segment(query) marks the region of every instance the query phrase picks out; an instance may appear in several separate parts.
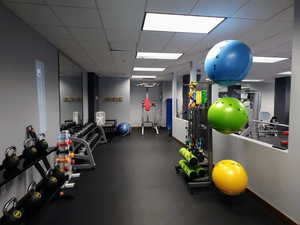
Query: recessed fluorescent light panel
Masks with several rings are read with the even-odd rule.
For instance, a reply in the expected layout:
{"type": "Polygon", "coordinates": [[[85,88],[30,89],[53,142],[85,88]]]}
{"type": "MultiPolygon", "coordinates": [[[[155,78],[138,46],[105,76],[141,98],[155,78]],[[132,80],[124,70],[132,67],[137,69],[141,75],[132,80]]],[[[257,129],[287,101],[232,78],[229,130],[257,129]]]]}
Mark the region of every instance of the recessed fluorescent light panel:
{"type": "Polygon", "coordinates": [[[259,79],[244,79],[246,80],[242,80],[242,82],[262,82],[265,80],[259,79]]]}
{"type": "Polygon", "coordinates": [[[145,75],[132,75],[131,79],[132,78],[137,79],[155,79],[156,77],[157,76],[145,75]]]}
{"type": "Polygon", "coordinates": [[[293,73],[291,71],[288,71],[284,72],[278,73],[278,75],[291,75],[293,73]]]}
{"type": "Polygon", "coordinates": [[[161,72],[165,70],[165,68],[157,68],[151,67],[153,68],[141,67],[134,67],[134,69],[132,70],[137,71],[146,71],[157,72],[161,72]]]}
{"type": "Polygon", "coordinates": [[[253,62],[256,63],[274,63],[286,60],[289,58],[273,57],[262,57],[254,56],[253,58],[253,62]]]}
{"type": "Polygon", "coordinates": [[[226,18],[216,17],[191,16],[185,15],[164,14],[156,13],[146,13],[143,30],[154,31],[178,32],[193,33],[208,33],[223,21],[226,18]]]}
{"type": "MultiPolygon", "coordinates": [[[[246,79],[242,80],[242,82],[262,82],[265,80],[259,79],[246,79]]],[[[212,81],[208,78],[206,78],[207,81],[212,81]]]]}
{"type": "Polygon", "coordinates": [[[138,59],[163,59],[172,60],[176,60],[183,55],[181,54],[183,53],[163,53],[147,52],[139,52],[138,51],[136,59],[137,58],[138,59]]]}

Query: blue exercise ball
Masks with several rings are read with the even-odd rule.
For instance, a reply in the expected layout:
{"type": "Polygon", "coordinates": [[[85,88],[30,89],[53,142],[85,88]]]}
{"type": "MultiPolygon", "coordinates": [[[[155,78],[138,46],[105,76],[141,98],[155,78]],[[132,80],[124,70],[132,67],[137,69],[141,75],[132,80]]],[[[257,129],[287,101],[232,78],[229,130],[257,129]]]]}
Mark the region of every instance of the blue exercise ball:
{"type": "Polygon", "coordinates": [[[208,53],[206,57],[204,67],[205,71],[210,79],[218,84],[227,86],[232,85],[239,82],[245,78],[249,71],[252,65],[252,53],[250,48],[244,43],[240,41],[236,40],[225,40],[215,45],[208,53]]]}
{"type": "Polygon", "coordinates": [[[130,129],[131,127],[129,123],[123,122],[124,123],[120,123],[117,127],[117,131],[120,135],[125,136],[129,134],[130,133],[130,129]]]}

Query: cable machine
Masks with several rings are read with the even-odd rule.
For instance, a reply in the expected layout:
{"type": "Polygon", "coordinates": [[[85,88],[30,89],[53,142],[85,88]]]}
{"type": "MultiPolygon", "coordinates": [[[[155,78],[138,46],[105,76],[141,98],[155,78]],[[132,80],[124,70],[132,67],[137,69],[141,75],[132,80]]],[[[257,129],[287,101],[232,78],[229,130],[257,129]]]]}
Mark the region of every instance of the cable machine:
{"type": "Polygon", "coordinates": [[[149,95],[149,88],[153,88],[160,85],[156,82],[153,83],[141,83],[137,84],[138,87],[142,87],[146,88],[146,97],[144,101],[142,103],[142,110],[141,121],[142,135],[144,135],[144,132],[145,126],[149,125],[155,130],[156,134],[159,134],[158,128],[157,109],[157,105],[156,103],[151,101],[149,95]],[[150,115],[151,111],[153,115],[153,120],[150,119],[150,115]]]}

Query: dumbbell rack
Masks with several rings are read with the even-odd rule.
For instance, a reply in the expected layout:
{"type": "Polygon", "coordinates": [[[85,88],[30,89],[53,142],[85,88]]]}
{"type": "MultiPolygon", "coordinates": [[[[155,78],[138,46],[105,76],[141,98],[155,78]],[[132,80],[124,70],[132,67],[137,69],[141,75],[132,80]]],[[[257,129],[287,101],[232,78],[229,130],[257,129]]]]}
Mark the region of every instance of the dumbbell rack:
{"type": "Polygon", "coordinates": [[[19,157],[20,161],[19,166],[15,169],[11,171],[6,171],[2,165],[0,167],[0,187],[4,185],[24,172],[33,166],[35,166],[35,167],[41,175],[42,177],[46,173],[43,168],[41,164],[41,160],[46,168],[47,169],[51,168],[50,167],[49,161],[47,160],[47,156],[52,153],[56,151],[58,149],[55,147],[51,147],[42,155],[39,157],[35,159],[30,161],[26,160],[22,153],[19,157]]]}
{"type": "Polygon", "coordinates": [[[74,171],[89,170],[96,168],[96,164],[92,153],[96,147],[100,144],[104,143],[108,143],[103,129],[101,126],[98,126],[94,123],[89,123],[84,126],[82,130],[78,132],[71,136],[72,143],[72,147],[71,149],[74,154],[74,159],[78,161],[83,161],[84,163],[79,164],[75,164],[73,165],[73,169],[74,171]]]}
{"type": "MultiPolygon", "coordinates": [[[[187,137],[186,135],[187,140],[191,140],[196,143],[199,139],[203,141],[203,150],[205,151],[200,154],[204,157],[204,161],[200,162],[199,166],[207,167],[208,171],[207,175],[203,177],[193,179],[193,180],[189,179],[179,165],[175,167],[177,173],[182,174],[186,181],[187,185],[191,192],[196,189],[210,186],[212,184],[211,175],[213,164],[212,138],[212,130],[208,123],[207,116],[208,109],[211,104],[211,82],[198,82],[196,89],[199,90],[207,90],[207,100],[206,104],[201,104],[188,110],[188,126],[186,127],[187,131],[187,137]]],[[[197,153],[198,149],[192,149],[192,153],[193,152],[197,153]]]]}
{"type": "MultiPolygon", "coordinates": [[[[47,156],[57,151],[57,147],[51,147],[46,150],[44,154],[31,161],[27,161],[23,155],[19,155],[20,162],[18,167],[14,170],[9,172],[4,170],[3,166],[0,166],[0,187],[6,184],[26,171],[33,166],[35,167],[42,177],[43,178],[37,185],[37,190],[42,190],[43,188],[43,184],[45,177],[46,179],[47,170],[51,169],[50,163],[49,162],[47,158],[47,156]],[[44,168],[42,165],[43,162],[44,168]]],[[[61,188],[64,184],[67,178],[64,178],[66,179],[60,181],[57,185],[57,187],[50,191],[44,192],[43,193],[43,205],[52,200],[57,194],[61,189],[61,188]]],[[[25,194],[18,202],[16,207],[19,209],[23,209],[24,205],[25,194]]],[[[26,223],[26,220],[29,220],[33,214],[31,213],[26,213],[26,211],[24,208],[25,212],[25,221],[22,221],[26,223]]],[[[4,216],[0,218],[0,225],[5,225],[7,222],[5,217],[4,216]]]]}

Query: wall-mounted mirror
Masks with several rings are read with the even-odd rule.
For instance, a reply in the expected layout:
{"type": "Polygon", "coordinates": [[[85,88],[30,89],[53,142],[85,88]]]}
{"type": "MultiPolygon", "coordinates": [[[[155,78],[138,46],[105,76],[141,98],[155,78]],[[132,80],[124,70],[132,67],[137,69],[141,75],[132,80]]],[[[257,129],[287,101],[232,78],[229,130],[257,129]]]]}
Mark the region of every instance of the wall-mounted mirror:
{"type": "Polygon", "coordinates": [[[83,113],[83,85],[82,78],[84,71],[75,63],[70,59],[61,53],[59,55],[59,66],[60,88],[60,122],[61,124],[68,120],[71,120],[78,123],[82,123],[83,113]]]}

